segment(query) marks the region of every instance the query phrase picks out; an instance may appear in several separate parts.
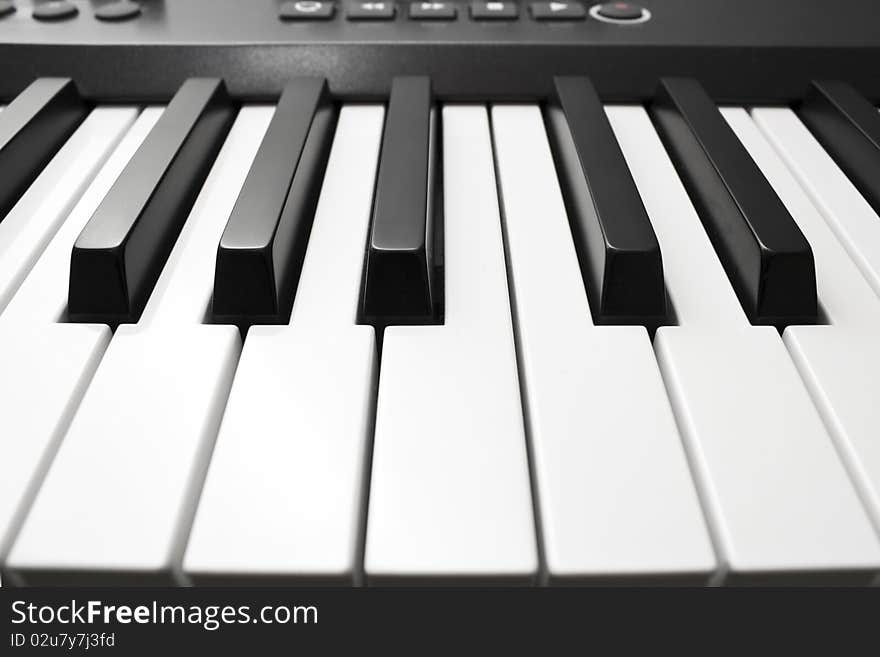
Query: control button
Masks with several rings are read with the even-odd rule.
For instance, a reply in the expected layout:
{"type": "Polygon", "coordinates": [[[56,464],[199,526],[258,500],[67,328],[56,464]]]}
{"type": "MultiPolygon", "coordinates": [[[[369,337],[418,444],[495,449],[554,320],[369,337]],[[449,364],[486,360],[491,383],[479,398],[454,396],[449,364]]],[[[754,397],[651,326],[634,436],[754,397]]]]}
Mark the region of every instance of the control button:
{"type": "Polygon", "coordinates": [[[100,20],[105,21],[124,21],[138,16],[141,12],[141,6],[136,2],[129,0],[118,0],[100,6],[95,11],[95,17],[100,20]]]}
{"type": "Polygon", "coordinates": [[[530,8],[532,16],[535,20],[549,21],[556,20],[568,21],[569,20],[581,20],[585,18],[586,12],[582,4],[578,2],[535,2],[531,3],[530,8]]]}
{"type": "Polygon", "coordinates": [[[351,2],[348,6],[346,14],[349,20],[390,20],[394,18],[396,12],[396,8],[394,2],[382,1],[368,1],[366,2],[351,2]]]}
{"type": "Polygon", "coordinates": [[[594,18],[601,21],[615,23],[631,23],[644,22],[652,16],[648,10],[634,3],[623,1],[616,1],[596,5],[591,8],[589,13],[594,18]]]}
{"type": "Polygon", "coordinates": [[[291,0],[282,3],[279,8],[279,17],[283,20],[293,21],[300,20],[327,20],[333,17],[335,10],[335,3],[322,0],[291,0]]]}
{"type": "Polygon", "coordinates": [[[32,12],[33,19],[44,21],[48,21],[63,20],[72,18],[78,14],[78,8],[72,3],[67,0],[51,0],[50,2],[46,2],[36,5],[32,12]]]}
{"type": "Polygon", "coordinates": [[[512,20],[517,18],[519,13],[518,6],[516,2],[504,0],[505,1],[475,1],[470,3],[470,14],[473,20],[512,20]]]}
{"type": "Polygon", "coordinates": [[[412,2],[410,5],[409,14],[410,18],[420,20],[452,20],[456,18],[457,14],[457,8],[455,4],[451,2],[412,2]]]}
{"type": "Polygon", "coordinates": [[[0,17],[4,17],[15,12],[16,8],[12,0],[0,0],[0,17]]]}

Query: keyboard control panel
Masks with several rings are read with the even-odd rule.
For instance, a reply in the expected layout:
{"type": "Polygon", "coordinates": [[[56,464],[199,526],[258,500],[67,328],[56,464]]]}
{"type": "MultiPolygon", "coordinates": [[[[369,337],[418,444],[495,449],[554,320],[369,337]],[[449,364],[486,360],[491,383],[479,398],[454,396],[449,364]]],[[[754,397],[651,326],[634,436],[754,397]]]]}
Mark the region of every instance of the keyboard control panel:
{"type": "Polygon", "coordinates": [[[880,97],[880,78],[875,73],[880,44],[874,0],[851,0],[845,12],[829,12],[824,0],[775,0],[770,11],[765,0],[611,0],[425,0],[0,0],[0,100],[12,98],[38,75],[74,76],[85,97],[143,101],[168,99],[187,76],[223,76],[233,97],[248,100],[276,99],[287,79],[305,74],[326,77],[332,94],[356,101],[386,97],[393,75],[430,75],[438,98],[446,100],[527,100],[550,95],[553,75],[588,75],[604,98],[624,101],[651,98],[661,76],[697,76],[718,101],[779,102],[801,97],[812,79],[847,78],[868,97],[880,97]]]}

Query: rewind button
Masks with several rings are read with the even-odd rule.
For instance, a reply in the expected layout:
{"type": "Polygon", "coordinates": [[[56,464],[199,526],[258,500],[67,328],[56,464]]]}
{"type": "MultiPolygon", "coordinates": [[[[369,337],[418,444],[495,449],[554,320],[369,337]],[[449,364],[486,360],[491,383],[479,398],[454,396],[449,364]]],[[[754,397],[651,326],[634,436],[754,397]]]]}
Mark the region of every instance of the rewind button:
{"type": "Polygon", "coordinates": [[[457,6],[452,2],[445,1],[443,2],[414,2],[410,3],[409,15],[411,19],[420,20],[452,20],[456,18],[457,14],[457,6]]]}
{"type": "Polygon", "coordinates": [[[396,9],[395,3],[385,0],[375,1],[354,2],[348,3],[346,14],[347,18],[352,21],[371,20],[391,20],[395,17],[396,9]]]}

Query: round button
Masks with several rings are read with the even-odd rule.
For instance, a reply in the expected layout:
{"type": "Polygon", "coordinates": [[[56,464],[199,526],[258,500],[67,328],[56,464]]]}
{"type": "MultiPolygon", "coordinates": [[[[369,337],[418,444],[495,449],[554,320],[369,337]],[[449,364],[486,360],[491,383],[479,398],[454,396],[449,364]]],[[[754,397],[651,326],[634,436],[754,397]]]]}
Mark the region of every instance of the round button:
{"type": "Polygon", "coordinates": [[[141,12],[141,5],[130,0],[118,0],[101,6],[95,10],[95,17],[100,20],[105,21],[124,21],[138,16],[141,12]]]}
{"type": "Polygon", "coordinates": [[[606,22],[619,23],[631,23],[647,21],[650,17],[650,12],[639,5],[621,0],[619,1],[609,2],[593,6],[590,10],[590,14],[598,20],[606,22]]]}
{"type": "Polygon", "coordinates": [[[66,0],[53,0],[41,3],[35,6],[32,13],[33,18],[43,21],[65,20],[73,17],[78,14],[78,8],[72,3],[66,0]]]}
{"type": "Polygon", "coordinates": [[[282,3],[279,7],[279,17],[283,20],[288,21],[298,21],[329,20],[334,16],[335,10],[335,3],[328,0],[289,0],[282,3]]]}
{"type": "Polygon", "coordinates": [[[16,8],[12,1],[13,0],[0,0],[0,17],[4,17],[15,12],[16,8]]]}

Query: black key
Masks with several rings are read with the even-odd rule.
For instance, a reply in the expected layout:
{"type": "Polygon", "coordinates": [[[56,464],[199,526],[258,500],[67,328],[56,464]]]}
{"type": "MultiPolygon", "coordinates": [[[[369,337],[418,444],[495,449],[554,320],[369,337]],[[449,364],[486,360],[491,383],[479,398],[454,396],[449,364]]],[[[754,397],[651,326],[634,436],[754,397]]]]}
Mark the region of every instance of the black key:
{"type": "Polygon", "coordinates": [[[654,326],[663,320],[666,310],[666,297],[660,248],[646,211],[600,100],[591,82],[584,77],[560,77],[555,79],[556,97],[547,110],[549,131],[582,272],[595,321],[602,324],[634,323],[654,326]]]}
{"type": "Polygon", "coordinates": [[[217,79],[195,78],[184,83],[103,200],[75,242],[71,259],[68,311],[70,320],[114,324],[137,321],[230,127],[234,116],[223,82],[217,79]]]}
{"type": "Polygon", "coordinates": [[[243,325],[287,322],[290,313],[330,147],[336,115],[323,78],[302,78],[289,83],[283,93],[220,241],[217,258],[212,312],[216,321],[243,325]]]}
{"type": "Polygon", "coordinates": [[[40,78],[32,83],[9,104],[0,114],[0,222],[7,213],[81,122],[87,114],[87,107],[81,99],[73,82],[66,78],[40,78]]]}
{"type": "Polygon", "coordinates": [[[435,241],[441,241],[434,233],[443,220],[435,211],[434,175],[439,173],[436,158],[430,80],[426,77],[400,77],[394,79],[386,116],[365,265],[362,299],[361,321],[379,324],[414,323],[433,323],[440,315],[440,275],[437,270],[435,241]]]}
{"type": "Polygon", "coordinates": [[[876,212],[880,213],[880,114],[874,106],[847,83],[836,81],[820,81],[813,83],[809,94],[798,109],[798,115],[857,188],[876,212]]]}
{"type": "Polygon", "coordinates": [[[817,320],[816,282],[814,261],[809,244],[784,206],[710,98],[698,83],[691,79],[663,79],[650,112],[659,132],[746,313],[753,324],[766,324],[782,327],[791,324],[812,323],[817,320]]]}

